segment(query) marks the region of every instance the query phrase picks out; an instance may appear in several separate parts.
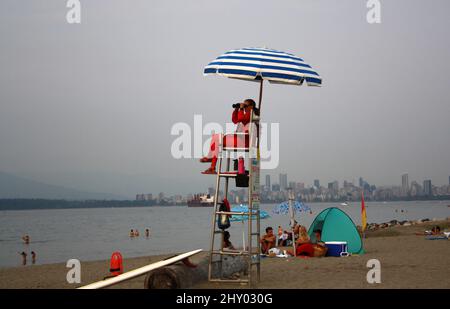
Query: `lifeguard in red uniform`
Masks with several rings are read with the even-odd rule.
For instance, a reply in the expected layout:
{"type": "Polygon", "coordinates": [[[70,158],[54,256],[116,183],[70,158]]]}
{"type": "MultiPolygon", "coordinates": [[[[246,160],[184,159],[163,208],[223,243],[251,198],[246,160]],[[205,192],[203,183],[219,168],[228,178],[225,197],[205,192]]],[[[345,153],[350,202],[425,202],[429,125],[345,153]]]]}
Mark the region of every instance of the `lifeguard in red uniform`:
{"type": "MultiPolygon", "coordinates": [[[[223,137],[223,147],[244,148],[249,148],[249,128],[252,109],[257,116],[259,113],[255,101],[251,99],[247,99],[242,103],[233,105],[234,109],[232,116],[232,122],[237,125],[236,132],[239,133],[247,133],[246,135],[234,134],[228,134],[223,137]]],[[[199,160],[200,162],[205,163],[211,162],[211,166],[202,173],[205,174],[216,174],[216,166],[221,134],[213,134],[211,140],[210,149],[208,155],[199,160]]]]}

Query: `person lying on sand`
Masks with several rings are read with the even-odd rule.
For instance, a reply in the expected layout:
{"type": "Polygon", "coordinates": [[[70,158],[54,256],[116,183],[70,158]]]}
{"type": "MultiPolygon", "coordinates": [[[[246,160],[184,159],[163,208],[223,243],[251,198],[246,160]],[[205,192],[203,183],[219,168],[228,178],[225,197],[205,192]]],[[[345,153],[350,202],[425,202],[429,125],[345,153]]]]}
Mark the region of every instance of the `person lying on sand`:
{"type": "Polygon", "coordinates": [[[134,237],[135,235],[133,228],[132,230],[131,228],[130,232],[129,237],[134,237]]]}
{"type": "Polygon", "coordinates": [[[423,232],[414,233],[417,235],[420,236],[439,235],[443,235],[443,234],[440,227],[436,225],[437,226],[433,226],[431,230],[427,230],[423,232]]]}
{"type": "Polygon", "coordinates": [[[261,252],[264,254],[268,254],[268,252],[271,248],[275,247],[276,242],[276,238],[274,234],[273,233],[273,228],[271,227],[267,227],[266,230],[266,234],[262,236],[261,241],[260,239],[261,247],[261,252]]]}

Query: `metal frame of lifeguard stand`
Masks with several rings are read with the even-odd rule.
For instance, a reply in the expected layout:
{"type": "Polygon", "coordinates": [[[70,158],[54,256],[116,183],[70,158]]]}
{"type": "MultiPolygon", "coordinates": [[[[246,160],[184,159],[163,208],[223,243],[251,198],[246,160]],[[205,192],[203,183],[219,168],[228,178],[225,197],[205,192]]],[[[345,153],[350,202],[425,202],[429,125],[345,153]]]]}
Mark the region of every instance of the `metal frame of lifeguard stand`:
{"type": "Polygon", "coordinates": [[[252,111],[250,119],[250,127],[248,133],[237,132],[228,134],[220,135],[216,180],[216,188],[214,198],[214,207],[211,230],[211,237],[209,259],[208,280],[211,282],[228,282],[252,284],[252,266],[256,266],[256,271],[257,281],[260,282],[260,224],[259,175],[260,169],[259,140],[258,128],[259,122],[259,117],[252,111]],[[225,179],[224,199],[228,197],[229,179],[237,177],[237,171],[231,173],[230,169],[231,153],[242,152],[247,154],[245,157],[249,171],[248,196],[248,212],[219,211],[219,198],[221,179],[225,179]],[[218,216],[222,215],[233,215],[248,216],[247,225],[248,223],[247,247],[240,250],[224,250],[223,244],[224,238],[224,230],[219,230],[217,226],[218,216]],[[242,256],[247,258],[247,278],[243,278],[231,279],[223,277],[222,268],[223,258],[225,255],[234,256],[242,256]],[[247,148],[244,141],[244,147],[228,147],[223,145],[223,138],[228,135],[241,135],[245,137],[247,134],[249,142],[247,148]],[[219,276],[214,278],[213,275],[213,263],[219,263],[219,276]],[[215,249],[215,239],[220,233],[220,249],[215,249]],[[252,247],[253,237],[257,237],[256,250],[252,247]],[[222,171],[223,158],[226,160],[226,170],[222,171]],[[253,221],[256,221],[256,230],[253,229],[253,221]],[[213,260],[216,255],[220,256],[220,260],[213,260]],[[256,128],[258,134],[253,134],[256,128]],[[255,193],[254,186],[257,186],[255,193]],[[256,142],[253,137],[256,137],[256,142]],[[255,220],[252,219],[255,215],[255,220]]]}

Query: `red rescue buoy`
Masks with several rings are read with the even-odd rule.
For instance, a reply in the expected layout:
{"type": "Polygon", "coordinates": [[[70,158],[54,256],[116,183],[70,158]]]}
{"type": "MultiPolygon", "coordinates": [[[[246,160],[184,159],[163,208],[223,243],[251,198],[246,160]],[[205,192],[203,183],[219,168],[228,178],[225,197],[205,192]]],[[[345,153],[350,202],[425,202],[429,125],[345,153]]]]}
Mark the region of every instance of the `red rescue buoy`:
{"type": "Polygon", "coordinates": [[[112,276],[117,276],[123,273],[123,264],[122,257],[121,253],[117,251],[118,252],[113,252],[110,263],[110,271],[112,276]]]}

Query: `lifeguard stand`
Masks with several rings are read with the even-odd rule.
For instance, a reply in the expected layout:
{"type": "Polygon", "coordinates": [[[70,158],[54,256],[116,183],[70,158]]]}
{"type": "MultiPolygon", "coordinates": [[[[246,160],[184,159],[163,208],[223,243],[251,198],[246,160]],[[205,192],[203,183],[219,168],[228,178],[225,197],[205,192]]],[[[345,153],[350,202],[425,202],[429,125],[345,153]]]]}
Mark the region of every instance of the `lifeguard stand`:
{"type": "Polygon", "coordinates": [[[218,156],[218,163],[216,178],[216,186],[214,200],[214,209],[212,217],[211,236],[208,278],[210,282],[228,282],[252,284],[253,272],[253,266],[256,266],[256,276],[258,283],[260,279],[260,169],[259,138],[259,117],[252,112],[250,119],[250,127],[247,133],[233,133],[220,136],[220,142],[218,156]],[[228,197],[229,179],[238,177],[238,172],[230,170],[231,157],[233,153],[244,153],[245,161],[245,166],[249,167],[248,176],[248,212],[220,211],[219,193],[222,179],[224,179],[224,198],[228,197]],[[217,224],[220,215],[233,215],[246,216],[247,232],[247,245],[241,250],[224,250],[223,242],[224,238],[224,230],[219,230],[217,224]],[[228,278],[224,278],[222,272],[223,256],[242,256],[245,260],[247,264],[247,270],[244,277],[240,277],[235,279],[228,278]],[[244,139],[248,138],[248,146],[245,142],[243,147],[239,145],[223,145],[223,139],[228,135],[242,135],[244,139]],[[218,263],[218,273],[213,274],[213,263],[218,263]],[[223,160],[226,160],[225,170],[222,171],[223,164],[223,160]],[[215,237],[219,238],[219,246],[215,237]],[[256,237],[256,244],[253,242],[256,237]]]}

